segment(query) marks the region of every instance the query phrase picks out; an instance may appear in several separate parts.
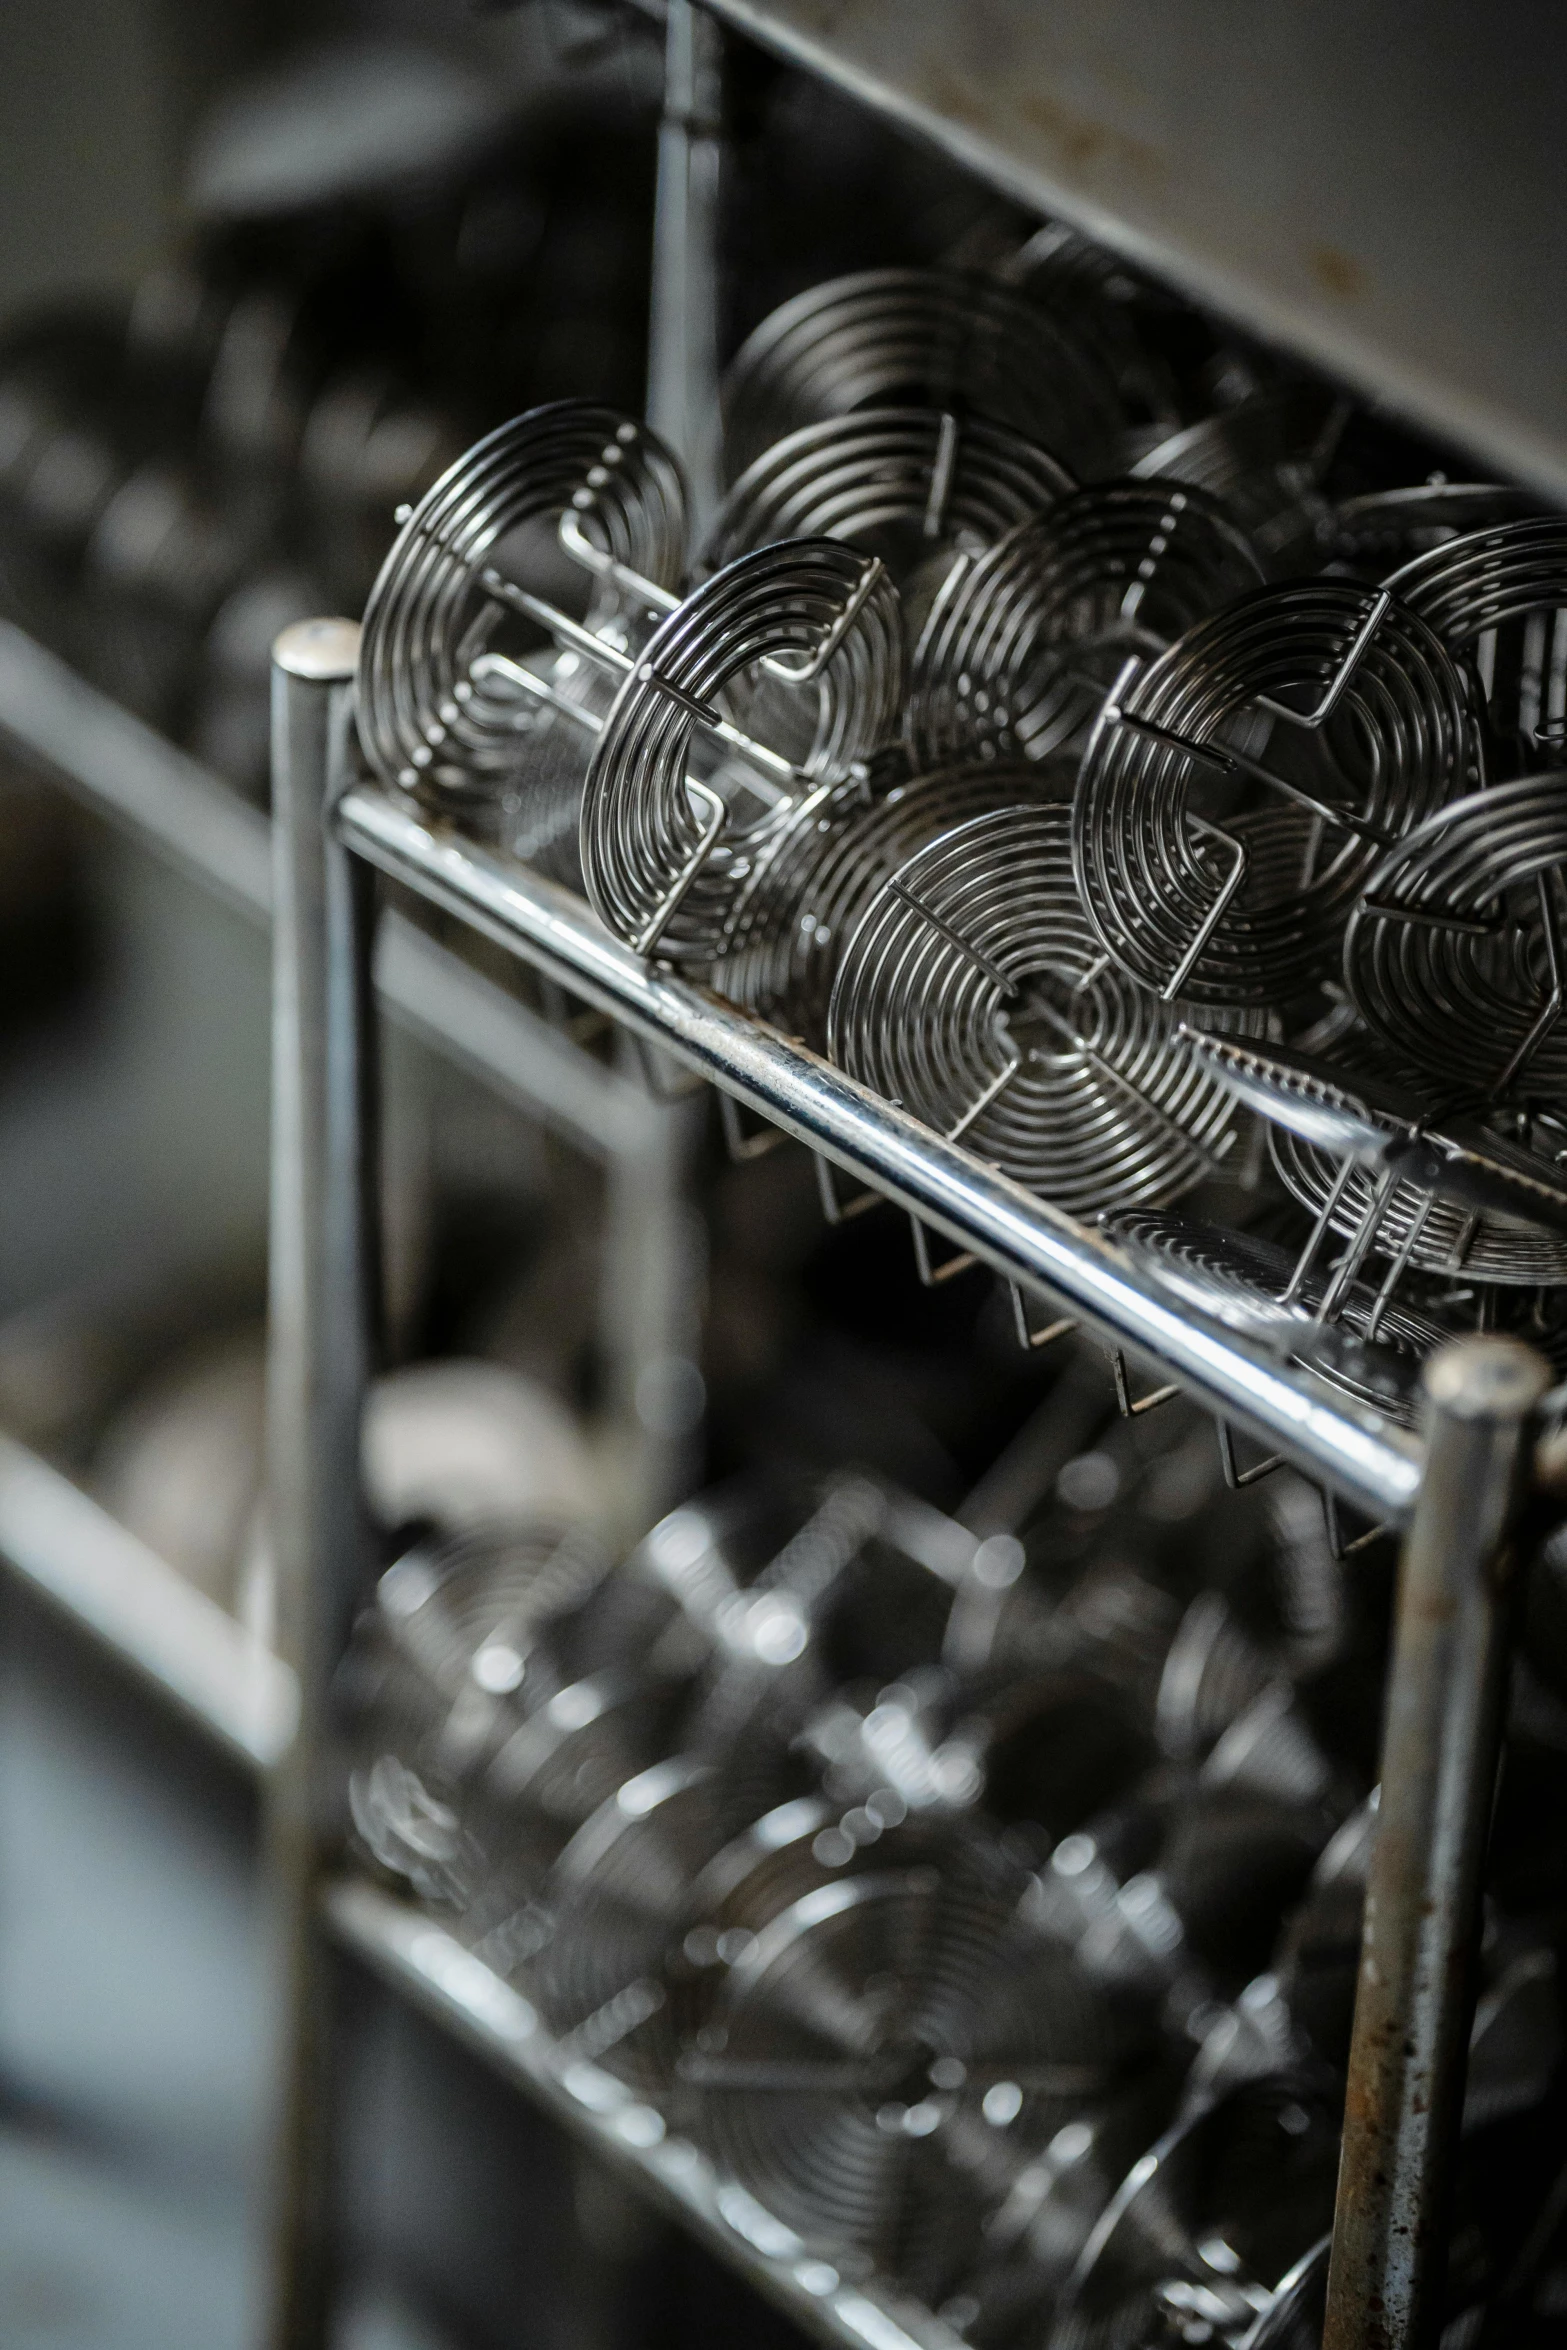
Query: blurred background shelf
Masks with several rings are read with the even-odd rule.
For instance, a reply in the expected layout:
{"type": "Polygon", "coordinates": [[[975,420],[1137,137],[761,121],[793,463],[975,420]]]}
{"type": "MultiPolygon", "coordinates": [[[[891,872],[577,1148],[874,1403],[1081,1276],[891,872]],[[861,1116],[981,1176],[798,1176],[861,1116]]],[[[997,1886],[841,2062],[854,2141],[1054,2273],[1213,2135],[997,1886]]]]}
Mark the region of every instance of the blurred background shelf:
{"type": "Polygon", "coordinates": [[[571,2134],[634,2179],[639,2188],[753,2283],[809,2334],[838,2350],[960,2350],[960,2337],[919,2305],[845,2280],[733,2182],[725,2182],[692,2144],[668,2134],[662,2117],[614,2077],[592,2064],[565,2060],[529,2002],[433,1918],[366,1883],[344,1879],[327,1888],[324,1907],[336,1939],[520,2086],[571,2134]]]}
{"type": "MultiPolygon", "coordinates": [[[[0,619],[0,735],[12,748],[197,884],[260,924],[271,918],[271,829],[264,814],[14,625],[0,619]]],[[[573,1045],[561,1032],[393,910],[381,924],[376,964],[378,990],[392,1018],[574,1142],[604,1156],[645,1146],[656,1116],[643,1089],[573,1045]]]]}
{"type": "Polygon", "coordinates": [[[240,1762],[262,1771],[277,1761],[293,1733],[298,1696],[294,1676],[226,1611],[117,1522],[96,1501],[27,1447],[0,1434],[0,1562],[240,1762]]]}

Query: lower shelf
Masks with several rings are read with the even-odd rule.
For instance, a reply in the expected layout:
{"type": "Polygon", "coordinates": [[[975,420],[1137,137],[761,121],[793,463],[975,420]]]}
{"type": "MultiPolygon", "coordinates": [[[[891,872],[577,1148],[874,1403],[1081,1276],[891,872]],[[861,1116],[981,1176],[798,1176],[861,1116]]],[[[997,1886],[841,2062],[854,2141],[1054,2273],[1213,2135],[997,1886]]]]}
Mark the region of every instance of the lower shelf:
{"type": "Polygon", "coordinates": [[[566,2129],[639,2183],[653,2199],[818,2339],[854,2350],[964,2350],[959,2337],[930,2312],[878,2285],[849,2283],[828,2263],[811,2255],[789,2229],[733,2182],[724,2180],[694,2145],[669,2133],[662,2116],[611,2075],[581,2060],[564,2060],[533,2006],[442,1926],[416,1908],[366,1883],[345,1878],[330,1885],[325,1896],[326,1921],[338,1941],[512,2079],[566,2129]]]}

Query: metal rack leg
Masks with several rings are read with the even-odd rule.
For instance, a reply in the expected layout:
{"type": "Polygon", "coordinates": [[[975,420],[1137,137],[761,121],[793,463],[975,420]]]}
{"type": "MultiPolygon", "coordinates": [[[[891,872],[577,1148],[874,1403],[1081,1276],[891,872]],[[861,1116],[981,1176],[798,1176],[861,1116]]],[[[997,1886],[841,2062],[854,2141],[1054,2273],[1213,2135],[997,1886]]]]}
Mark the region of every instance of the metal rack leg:
{"type": "Polygon", "coordinates": [[[316,1923],[318,1880],[335,1841],[334,1800],[324,1765],[329,1689],[371,1561],[359,1476],[359,1423],[369,1365],[372,1217],[365,1212],[371,1176],[370,873],[331,836],[327,819],[347,744],[358,630],[352,622],[302,622],[277,639],[273,667],[274,989],[268,1416],[269,1523],[275,1565],[279,1648],[298,1676],[301,1706],[296,1740],[268,1782],[266,1816],[268,1887],[280,2047],[264,2342],[269,2350],[321,2350],[329,2331],[332,2264],[335,1979],[332,1959],[316,1923]]]}
{"type": "Polygon", "coordinates": [[[1428,1462],[1402,1560],[1383,1746],[1379,1823],[1367,1894],[1323,2350],[1427,2350],[1439,2333],[1444,2274],[1443,2231],[1463,2095],[1483,1863],[1497,1767],[1505,1680],[1510,1531],[1523,1493],[1527,1436],[1551,1375],[1542,1358],[1512,1339],[1475,1338],[1444,1348],[1426,1368],[1428,1462]]]}
{"type": "Polygon", "coordinates": [[[665,97],[659,141],[651,295],[648,423],[678,454],[686,470],[696,530],[704,532],[719,504],[718,228],[721,166],[722,92],[722,30],[712,18],[689,0],[669,0],[665,60],[665,97]]]}

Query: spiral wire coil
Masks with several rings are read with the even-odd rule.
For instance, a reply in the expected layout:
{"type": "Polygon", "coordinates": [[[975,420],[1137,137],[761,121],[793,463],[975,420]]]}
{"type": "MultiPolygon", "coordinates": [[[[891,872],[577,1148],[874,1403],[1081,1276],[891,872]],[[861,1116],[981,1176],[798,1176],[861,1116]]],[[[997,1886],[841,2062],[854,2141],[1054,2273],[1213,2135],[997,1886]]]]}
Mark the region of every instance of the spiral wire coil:
{"type": "MultiPolygon", "coordinates": [[[[759,549],[712,577],[658,627],[612,705],[585,784],[582,817],[582,862],[589,900],[611,929],[672,961],[710,961],[719,950],[735,895],[798,798],[814,783],[839,781],[895,730],[903,692],[902,610],[881,562],[826,538],[759,549]],[[712,783],[692,788],[692,730],[737,672],[768,663],[795,728],[785,786],[773,788],[754,819],[734,821],[730,804],[712,783]]],[[[741,789],[760,797],[755,769],[745,768],[741,789]]]]}
{"type": "Polygon", "coordinates": [[[1567,519],[1554,515],[1532,515],[1479,527],[1416,556],[1384,583],[1432,628],[1455,653],[1474,662],[1496,744],[1523,770],[1553,762],[1567,734],[1567,519]]]}
{"type": "Polygon", "coordinates": [[[972,819],[929,844],[882,886],[844,950],[829,1007],[829,1052],[839,1065],[1052,1201],[1077,1213],[1174,1198],[1210,1173],[1230,1152],[1237,1131],[1223,1090],[1196,1073],[1175,1040],[1176,1017],[1122,977],[1083,916],[1071,872],[1069,813],[1057,807],[1023,806],[972,819]]]}
{"type": "Polygon", "coordinates": [[[1356,1009],[1389,1049],[1446,1090],[1457,1090],[1488,1106],[1512,1102],[1560,1105],[1567,1097],[1563,917],[1567,875],[1567,773],[1558,771],[1520,779],[1462,799],[1402,837],[1369,879],[1345,933],[1345,975],[1356,1009]]]}
{"type": "Polygon", "coordinates": [[[875,891],[926,842],[971,818],[1052,794],[1064,800],[1071,790],[1071,770],[1064,762],[1057,767],[955,766],[899,783],[867,806],[867,789],[856,780],[824,791],[807,800],[742,894],[715,982],[727,994],[820,1049],[826,1048],[828,1002],[841,953],[875,891]]]}
{"type": "Polygon", "coordinates": [[[904,738],[917,768],[928,768],[962,757],[1039,759],[1085,734],[1128,655],[1155,656],[1198,621],[1262,582],[1261,569],[1243,534],[1202,490],[1115,482],[1066,498],[948,576],[929,615],[914,655],[904,738]]]}
{"type": "Polygon", "coordinates": [[[713,570],[761,546],[786,538],[829,536],[880,554],[903,588],[914,569],[948,554],[990,546],[1015,525],[1055,504],[1077,487],[1073,477],[1046,449],[987,417],[912,407],[864,408],[799,428],[763,451],[731,488],[703,549],[703,568],[713,570]]]}
{"type": "Polygon", "coordinates": [[[1461,791],[1474,751],[1461,677],[1437,637],[1390,596],[1324,580],[1258,590],[1197,625],[1155,661],[1116,685],[1086,750],[1073,819],[1073,864],[1094,931],[1123,969],[1161,996],[1210,1005],[1277,1003],[1333,973],[1345,924],[1382,848],[1461,791]]]}
{"type": "Polygon", "coordinates": [[[1123,413],[1112,368],[1038,307],[990,278],[938,270],[882,269],[853,274],[809,289],[782,305],[758,326],[731,364],[723,386],[724,448],[731,479],[742,475],[768,448],[803,426],[859,409],[907,403],[992,419],[1027,436],[1085,478],[1111,469],[1123,413]]]}
{"type": "Polygon", "coordinates": [[[507,615],[507,574],[498,566],[509,540],[586,507],[612,561],[667,592],[677,587],[685,558],[685,502],[678,467],[654,436],[615,412],[580,402],[561,402],[504,424],[463,456],[417,503],[383,565],[366,607],[358,675],[357,714],[360,738],[371,765],[386,783],[409,791],[464,794],[490,779],[510,777],[517,764],[516,700],[475,689],[474,665],[491,647],[507,615]]]}

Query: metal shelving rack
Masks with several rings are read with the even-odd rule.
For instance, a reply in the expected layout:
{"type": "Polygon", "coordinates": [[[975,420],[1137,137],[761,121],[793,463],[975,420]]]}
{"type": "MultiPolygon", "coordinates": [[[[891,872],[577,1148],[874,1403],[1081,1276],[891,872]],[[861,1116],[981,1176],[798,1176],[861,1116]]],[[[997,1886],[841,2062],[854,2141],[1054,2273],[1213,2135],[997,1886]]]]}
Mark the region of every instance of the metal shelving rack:
{"type": "MultiPolygon", "coordinates": [[[[1075,1320],[1119,1357],[1184,1390],[1404,1538],[1362,1989],[1357,2007],[1326,2336],[1330,2350],[1401,2350],[1436,2339],[1447,2175],[1461,2104],[1481,1869],[1499,1746],[1510,1545],[1537,1478],[1533,1437],[1550,1376],[1542,1360],[1511,1340],[1466,1340],[1428,1367],[1423,1441],[1179,1307],[1106,1238],[1041,1202],[773,1030],[630,952],[576,899],[357,779],[349,745],[357,630],[323,620],[280,639],[275,670],[276,922],[273,1481],[302,1730],[271,1784],[276,1882],[295,2018],[280,2140],[273,2350],[311,2350],[325,2338],[331,2279],[331,1943],[345,1944],[437,2012],[668,2201],[675,2173],[681,2214],[823,2337],[895,2350],[945,2337],[939,2323],[844,2285],[755,2209],[727,2208],[694,2149],[670,2144],[661,2118],[592,2066],[563,2069],[526,2001],[426,1918],[341,1876],[316,1763],[329,1683],[367,1568],[353,1446],[370,1329],[364,1213],[374,1143],[363,1113],[375,872],[472,927],[815,1152],[827,1168],[872,1191],[1013,1285],[1021,1319],[1075,1320]]],[[[714,11],[964,157],[997,185],[1056,207],[1200,291],[1219,292],[1193,234],[1181,251],[1148,237],[1132,202],[1107,215],[1071,179],[1022,160],[1018,121],[1063,124],[1059,68],[1089,34],[1083,9],[1038,13],[1000,0],[961,11],[872,0],[714,0],[714,11]],[[956,48],[980,83],[981,101],[953,69],[956,48]]],[[[708,490],[717,395],[713,304],[718,42],[713,16],[670,0],[653,303],[652,422],[693,465],[699,503],[708,490]]],[[[1348,347],[1236,280],[1231,305],[1385,393],[1550,475],[1527,405],[1493,430],[1456,371],[1439,398],[1424,398],[1394,344],[1348,347]]],[[[1233,12],[1214,1],[1167,43],[1234,34],[1233,12]]],[[[1048,132],[1085,178],[1092,145],[1048,132]]]]}
{"type": "MultiPolygon", "coordinates": [[[[1171,1305],[1115,1249],[776,1034],[628,952],[576,900],[354,779],[348,759],[352,630],[332,622],[279,648],[276,829],[13,629],[0,625],[0,734],[101,811],[273,932],[276,975],[271,1437],[283,1658],[258,1657],[238,1628],[24,1447],[0,1445],[0,1555],[239,1758],[266,1772],[278,1969],[292,2019],[278,2135],[271,2350],[315,2350],[327,2337],[333,2271],[334,1950],[348,1948],[469,2042],[826,2341],[871,2350],[951,2350],[956,2338],[927,2313],[834,2274],[596,2067],[563,2065],[528,2002],[431,1919],[344,1874],[324,1762],[328,1685],[368,1568],[355,1437],[369,1355],[366,1240],[373,1148],[362,1106],[375,1003],[569,1139],[627,1173],[624,1192],[679,1188],[678,1121],[619,1067],[605,1067],[394,911],[372,920],[371,867],[466,923],[1013,1283],[1024,1315],[1069,1317],[1407,1537],[1390,1700],[1369,1978],[1360,2006],[1328,2333],[1335,2350],[1433,2340],[1430,2252],[1462,2081],[1464,1984],[1498,1736],[1508,1547],[1530,1494],[1551,1482],[1532,1443],[1545,1369],[1519,1350],[1479,1341],[1437,1367],[1421,1442],[1171,1305]]],[[[1509,269],[1547,280],[1557,213],[1532,180],[1554,149],[1565,68],[1527,39],[1522,0],[1505,0],[1480,37],[1457,9],[1340,10],[1265,37],[1235,0],[1201,0],[1167,20],[1137,0],[973,0],[961,10],[929,0],[647,0],[669,43],[655,251],[650,420],[687,458],[699,511],[712,498],[721,19],[947,151],[1002,192],[1064,216],[1203,299],[1549,488],[1567,488],[1562,330],[1549,303],[1517,301],[1509,269]],[[1447,158],[1476,137],[1509,160],[1483,237],[1447,158]]]]}

